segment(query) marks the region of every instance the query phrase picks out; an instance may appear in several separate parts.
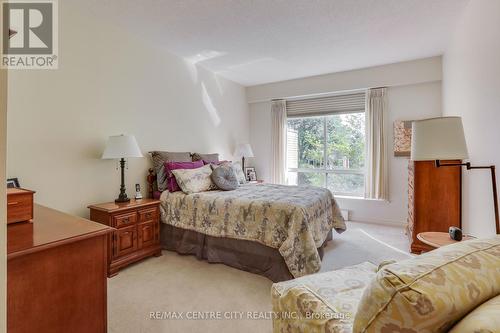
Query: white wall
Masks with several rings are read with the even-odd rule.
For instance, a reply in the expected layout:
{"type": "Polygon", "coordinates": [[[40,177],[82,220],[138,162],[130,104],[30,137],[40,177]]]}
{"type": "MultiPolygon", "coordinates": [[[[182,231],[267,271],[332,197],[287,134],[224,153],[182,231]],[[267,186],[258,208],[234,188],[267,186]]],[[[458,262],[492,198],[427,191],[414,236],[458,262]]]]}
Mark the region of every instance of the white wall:
{"type": "MultiPolygon", "coordinates": [[[[66,1],[60,7],[59,69],[52,71],[14,71],[9,75],[8,156],[8,176],[19,177],[22,186],[38,191],[35,196],[38,203],[87,217],[87,204],[113,200],[119,193],[119,172],[114,161],[100,160],[107,136],[123,133],[134,134],[144,153],[153,150],[187,151],[207,153],[218,152],[225,158],[230,158],[236,143],[248,141],[248,109],[244,87],[190,64],[154,45],[145,45],[142,41],[95,20],[84,4],[76,1],[66,1]]],[[[145,179],[150,163],[149,158],[131,159],[126,175],[127,195],[134,196],[133,184],[140,182],[146,195],[145,179]]]]}
{"type": "Polygon", "coordinates": [[[439,81],[442,77],[442,69],[441,56],[422,59],[348,71],[328,74],[284,81],[254,86],[246,88],[248,103],[267,101],[273,99],[342,91],[373,87],[388,86],[396,86],[428,82],[439,81]]]}
{"type": "MultiPolygon", "coordinates": [[[[401,225],[407,222],[407,158],[394,157],[392,149],[393,135],[392,123],[396,120],[409,120],[440,116],[442,112],[441,81],[441,67],[440,58],[431,58],[417,61],[391,65],[378,68],[361,70],[328,75],[328,80],[322,78],[323,85],[315,87],[318,92],[326,92],[327,87],[335,87],[339,90],[348,90],[366,88],[374,86],[388,86],[389,115],[387,121],[387,139],[390,159],[389,168],[390,202],[344,198],[338,198],[339,205],[344,209],[349,209],[351,214],[351,220],[358,221],[397,224],[401,225]]],[[[271,126],[270,105],[269,101],[250,103],[250,140],[256,157],[248,163],[255,166],[259,178],[269,181],[271,177],[271,126]]],[[[272,94],[280,92],[280,97],[303,95],[300,91],[312,92],[309,85],[312,78],[301,79],[268,85],[247,88],[247,97],[259,100],[268,98],[272,94]]]]}
{"type": "MultiPolygon", "coordinates": [[[[445,115],[458,115],[463,117],[464,128],[471,162],[476,165],[496,165],[498,173],[500,166],[500,10],[500,1],[488,0],[481,1],[470,1],[457,27],[443,60],[443,99],[445,115]]],[[[491,192],[491,180],[489,171],[485,170],[464,171],[463,198],[463,222],[465,230],[477,236],[487,236],[495,233],[493,203],[491,192]]]]}

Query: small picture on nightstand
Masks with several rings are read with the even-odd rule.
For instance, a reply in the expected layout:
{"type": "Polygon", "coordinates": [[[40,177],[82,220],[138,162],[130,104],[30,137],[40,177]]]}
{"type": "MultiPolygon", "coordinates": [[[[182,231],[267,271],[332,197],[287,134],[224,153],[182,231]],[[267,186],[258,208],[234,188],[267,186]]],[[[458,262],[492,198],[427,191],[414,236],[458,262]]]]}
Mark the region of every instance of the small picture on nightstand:
{"type": "Polygon", "coordinates": [[[256,181],[257,179],[256,172],[254,167],[245,167],[245,173],[247,181],[256,181]]]}

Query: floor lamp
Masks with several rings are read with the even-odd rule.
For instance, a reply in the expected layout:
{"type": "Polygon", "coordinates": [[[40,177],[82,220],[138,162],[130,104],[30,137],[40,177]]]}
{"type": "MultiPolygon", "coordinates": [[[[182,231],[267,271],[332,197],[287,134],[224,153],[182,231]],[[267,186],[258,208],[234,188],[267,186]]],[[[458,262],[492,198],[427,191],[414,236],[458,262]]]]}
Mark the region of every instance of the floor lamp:
{"type": "Polygon", "coordinates": [[[495,217],[496,234],[500,234],[500,222],[495,169],[495,165],[487,166],[472,166],[470,162],[460,163],[443,163],[442,160],[464,160],[468,159],[468,152],[463,127],[462,121],[460,117],[440,117],[415,121],[412,124],[411,159],[417,161],[425,161],[434,160],[436,167],[461,167],[465,166],[466,170],[481,169],[490,169],[491,175],[495,217]]]}

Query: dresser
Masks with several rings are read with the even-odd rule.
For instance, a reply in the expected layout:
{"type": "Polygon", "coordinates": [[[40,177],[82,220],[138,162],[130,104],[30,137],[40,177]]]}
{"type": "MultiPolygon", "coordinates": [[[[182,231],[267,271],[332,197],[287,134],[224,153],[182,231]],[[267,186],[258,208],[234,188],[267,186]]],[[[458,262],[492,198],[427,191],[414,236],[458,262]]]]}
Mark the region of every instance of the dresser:
{"type": "Polygon", "coordinates": [[[33,222],[12,223],[7,226],[7,329],[9,333],[30,333],[34,332],[67,333],[107,332],[107,238],[112,228],[35,204],[33,222]]]}
{"type": "MultiPolygon", "coordinates": [[[[461,167],[441,167],[437,168],[434,161],[410,161],[408,171],[408,218],[407,233],[410,243],[410,249],[412,253],[419,253],[429,251],[434,248],[420,241],[416,236],[422,232],[447,232],[450,226],[461,227],[461,167]]],[[[454,161],[441,161],[444,163],[461,162],[453,160],[454,161]]]]}
{"type": "Polygon", "coordinates": [[[116,230],[108,236],[108,276],[111,277],[118,274],[119,269],[144,258],[151,256],[160,256],[161,254],[159,223],[160,217],[159,206],[161,201],[153,199],[142,199],[140,200],[132,200],[127,203],[119,203],[111,202],[93,205],[89,206],[91,220],[109,226],[116,228],[116,230]]]}

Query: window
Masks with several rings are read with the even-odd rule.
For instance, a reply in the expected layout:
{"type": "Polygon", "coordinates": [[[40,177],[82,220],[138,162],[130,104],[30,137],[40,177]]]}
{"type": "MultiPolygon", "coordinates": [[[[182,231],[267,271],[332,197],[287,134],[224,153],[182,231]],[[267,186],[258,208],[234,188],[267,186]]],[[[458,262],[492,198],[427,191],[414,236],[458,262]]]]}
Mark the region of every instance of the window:
{"type": "Polygon", "coordinates": [[[325,187],[331,190],[334,194],[350,196],[364,196],[365,136],[365,112],[359,111],[339,112],[326,115],[314,116],[292,117],[287,120],[287,153],[288,185],[311,185],[325,187]]]}

